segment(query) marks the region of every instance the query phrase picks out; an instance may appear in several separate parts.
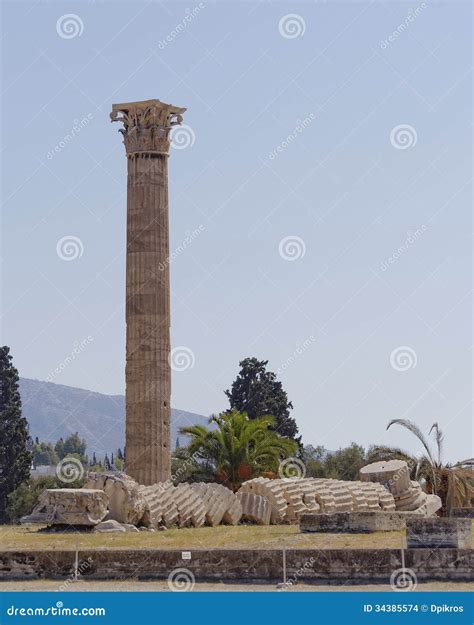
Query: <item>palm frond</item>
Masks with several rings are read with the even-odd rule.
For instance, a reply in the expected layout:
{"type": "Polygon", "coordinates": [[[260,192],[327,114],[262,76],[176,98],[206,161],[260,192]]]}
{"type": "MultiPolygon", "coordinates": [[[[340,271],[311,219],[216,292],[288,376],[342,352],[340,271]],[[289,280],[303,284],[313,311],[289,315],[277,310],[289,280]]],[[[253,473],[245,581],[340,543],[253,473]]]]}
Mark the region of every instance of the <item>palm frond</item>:
{"type": "Polygon", "coordinates": [[[428,441],[418,426],[414,423],[407,419],[392,419],[388,424],[386,429],[388,430],[392,425],[397,424],[407,429],[411,432],[416,436],[423,446],[429,458],[433,465],[435,464],[433,457],[432,451],[430,448],[428,441]]]}
{"type": "Polygon", "coordinates": [[[438,456],[438,465],[441,466],[442,464],[441,460],[442,452],[442,445],[444,436],[439,428],[439,426],[437,422],[435,422],[431,427],[429,433],[430,436],[433,430],[435,431],[435,439],[437,444],[438,456]]]}

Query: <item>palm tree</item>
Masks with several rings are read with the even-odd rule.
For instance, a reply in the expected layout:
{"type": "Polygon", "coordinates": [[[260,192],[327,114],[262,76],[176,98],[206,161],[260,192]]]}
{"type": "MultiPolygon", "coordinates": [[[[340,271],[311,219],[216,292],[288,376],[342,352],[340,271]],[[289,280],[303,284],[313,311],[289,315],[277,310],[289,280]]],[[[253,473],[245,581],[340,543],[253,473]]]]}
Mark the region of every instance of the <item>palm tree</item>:
{"type": "Polygon", "coordinates": [[[235,491],[240,487],[242,481],[268,473],[276,473],[281,460],[294,454],[299,446],[295,441],[281,436],[271,428],[275,428],[275,420],[271,415],[250,420],[246,414],[234,410],[210,417],[209,423],[217,426],[212,429],[199,425],[181,428],[179,433],[192,437],[187,450],[190,456],[198,456],[207,468],[212,479],[226,485],[235,491]]]}
{"type": "Polygon", "coordinates": [[[384,446],[374,446],[369,449],[368,462],[374,462],[378,460],[399,459],[406,461],[411,470],[412,479],[423,481],[427,492],[439,495],[443,503],[442,514],[450,516],[454,508],[471,506],[471,499],[474,495],[474,459],[472,458],[452,464],[442,462],[442,449],[444,437],[437,423],[434,423],[430,429],[428,436],[433,435],[436,445],[435,449],[416,424],[406,419],[394,419],[387,424],[387,430],[394,424],[400,425],[414,434],[423,447],[423,452],[419,455],[413,455],[399,448],[384,446]]]}

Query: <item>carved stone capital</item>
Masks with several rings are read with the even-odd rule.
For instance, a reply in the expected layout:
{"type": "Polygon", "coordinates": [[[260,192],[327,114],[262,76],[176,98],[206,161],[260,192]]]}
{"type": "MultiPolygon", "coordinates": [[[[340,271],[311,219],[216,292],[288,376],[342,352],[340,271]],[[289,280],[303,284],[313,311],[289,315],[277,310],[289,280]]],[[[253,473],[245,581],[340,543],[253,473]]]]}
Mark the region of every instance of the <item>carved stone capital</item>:
{"type": "Polygon", "coordinates": [[[110,116],[112,121],[122,122],[124,127],[120,131],[123,135],[127,156],[131,157],[142,154],[152,154],[169,155],[170,135],[171,127],[182,123],[182,116],[187,108],[179,108],[156,99],[144,101],[120,104],[114,104],[110,116]]]}

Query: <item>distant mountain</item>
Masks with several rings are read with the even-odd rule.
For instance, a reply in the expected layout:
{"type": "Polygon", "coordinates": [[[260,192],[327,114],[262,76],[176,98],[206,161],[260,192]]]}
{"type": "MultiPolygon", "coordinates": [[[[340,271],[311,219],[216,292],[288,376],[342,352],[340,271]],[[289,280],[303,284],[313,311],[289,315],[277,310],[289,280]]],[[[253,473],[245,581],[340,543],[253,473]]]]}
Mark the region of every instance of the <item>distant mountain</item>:
{"type": "MultiPolygon", "coordinates": [[[[116,451],[119,447],[123,451],[125,439],[125,399],[123,395],[107,395],[82,389],[32,379],[20,378],[20,390],[24,415],[28,421],[32,438],[38,437],[42,441],[55,442],[59,439],[77,431],[87,442],[87,452],[90,457],[94,451],[99,458],[116,451]]],[[[207,424],[207,417],[194,413],[172,409],[171,420],[171,444],[174,449],[178,435],[181,445],[186,444],[186,437],[177,434],[180,427],[199,424],[203,425],[207,424]]]]}

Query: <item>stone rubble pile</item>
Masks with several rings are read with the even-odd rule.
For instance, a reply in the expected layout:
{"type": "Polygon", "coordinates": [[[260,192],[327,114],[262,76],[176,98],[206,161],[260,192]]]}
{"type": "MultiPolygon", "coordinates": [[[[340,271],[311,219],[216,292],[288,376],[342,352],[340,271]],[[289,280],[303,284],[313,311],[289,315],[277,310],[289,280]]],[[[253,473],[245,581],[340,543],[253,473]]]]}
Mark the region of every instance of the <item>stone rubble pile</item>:
{"type": "Polygon", "coordinates": [[[104,491],[108,498],[108,512],[106,520],[112,519],[120,523],[137,525],[140,524],[148,524],[148,505],[146,500],[140,492],[140,487],[132,478],[123,473],[98,473],[92,472],[88,474],[88,479],[84,488],[104,491]]]}
{"type": "Polygon", "coordinates": [[[213,483],[197,483],[189,485],[203,501],[205,508],[206,525],[215,526],[221,523],[232,525],[236,525],[242,517],[242,507],[239,500],[231,490],[219,484],[213,483]]]}
{"type": "Polygon", "coordinates": [[[261,477],[245,482],[241,487],[238,494],[253,493],[267,499],[271,508],[271,523],[297,523],[301,515],[308,512],[329,514],[337,512],[370,511],[394,511],[396,507],[395,500],[392,494],[381,484],[320,478],[296,478],[270,479],[261,477]]]}
{"type": "Polygon", "coordinates": [[[222,485],[214,483],[181,483],[175,486],[171,481],[147,486],[140,485],[124,473],[90,473],[83,489],[54,489],[45,491],[31,516],[23,518],[24,522],[94,526],[104,521],[96,531],[114,531],[114,522],[124,529],[116,531],[130,531],[135,528],[201,527],[205,525],[214,527],[220,524],[236,525],[241,520],[262,525],[298,523],[302,514],[311,513],[324,514],[362,512],[412,512],[419,516],[433,516],[441,506],[440,498],[423,492],[419,484],[411,480],[407,464],[402,461],[375,463],[362,468],[360,472],[360,481],[349,481],[321,478],[292,478],[272,479],[261,477],[244,482],[236,494],[222,485]]]}
{"type": "Polygon", "coordinates": [[[442,504],[441,500],[438,496],[425,493],[418,482],[410,480],[410,473],[409,468],[406,462],[401,460],[392,460],[388,461],[378,462],[367,465],[360,470],[360,479],[367,484],[372,483],[377,483],[383,487],[386,492],[390,492],[393,496],[396,510],[402,512],[414,512],[423,516],[433,516],[436,511],[440,509],[442,504]]]}

